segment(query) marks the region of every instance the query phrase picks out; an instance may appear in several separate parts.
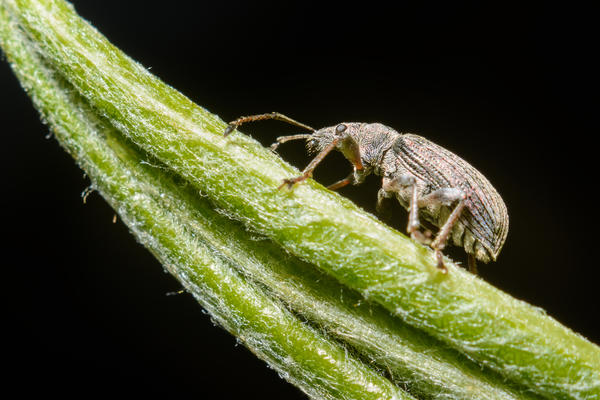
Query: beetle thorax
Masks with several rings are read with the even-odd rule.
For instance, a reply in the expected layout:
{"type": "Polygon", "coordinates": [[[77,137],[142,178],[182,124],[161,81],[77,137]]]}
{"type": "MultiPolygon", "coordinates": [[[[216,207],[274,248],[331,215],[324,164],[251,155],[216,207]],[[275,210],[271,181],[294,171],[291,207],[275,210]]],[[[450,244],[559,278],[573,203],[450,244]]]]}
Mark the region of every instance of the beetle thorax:
{"type": "Polygon", "coordinates": [[[379,123],[362,123],[357,131],[355,139],[359,145],[361,155],[361,159],[365,167],[377,175],[382,175],[385,169],[383,164],[384,156],[392,147],[394,142],[400,135],[393,129],[379,123]]]}

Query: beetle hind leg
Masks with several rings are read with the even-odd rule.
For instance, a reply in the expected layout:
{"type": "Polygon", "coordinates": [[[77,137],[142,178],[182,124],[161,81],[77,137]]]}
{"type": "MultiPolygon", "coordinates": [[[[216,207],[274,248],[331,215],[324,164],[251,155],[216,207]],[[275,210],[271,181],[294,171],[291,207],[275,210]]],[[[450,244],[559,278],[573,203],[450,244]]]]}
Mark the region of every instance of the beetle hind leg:
{"type": "Polygon", "coordinates": [[[473,273],[474,275],[478,275],[478,271],[476,257],[472,254],[468,254],[468,268],[469,272],[473,273]]]}
{"type": "Polygon", "coordinates": [[[461,190],[449,188],[447,189],[441,189],[432,193],[421,200],[425,204],[433,198],[438,198],[435,203],[446,205],[450,204],[454,201],[458,200],[457,204],[454,208],[450,215],[440,229],[435,239],[431,244],[431,246],[435,251],[439,269],[446,273],[447,269],[444,264],[442,251],[445,246],[454,226],[458,220],[465,206],[465,195],[461,190]]]}

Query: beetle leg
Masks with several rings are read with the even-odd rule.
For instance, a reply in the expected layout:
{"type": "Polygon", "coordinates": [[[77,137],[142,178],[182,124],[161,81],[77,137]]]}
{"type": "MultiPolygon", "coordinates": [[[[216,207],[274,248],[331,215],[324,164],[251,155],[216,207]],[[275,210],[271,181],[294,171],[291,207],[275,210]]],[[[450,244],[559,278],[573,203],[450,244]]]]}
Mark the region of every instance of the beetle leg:
{"type": "Polygon", "coordinates": [[[333,150],[339,147],[343,154],[352,164],[354,168],[354,172],[347,177],[327,187],[332,190],[338,189],[351,183],[356,184],[362,183],[366,175],[361,173],[365,171],[364,170],[358,145],[354,139],[348,135],[337,137],[314,158],[305,169],[301,176],[284,180],[284,182],[278,187],[280,188],[286,185],[290,188],[296,183],[303,181],[312,176],[312,172],[316,167],[325,157],[329,153],[333,150]]]}
{"type": "MultiPolygon", "coordinates": [[[[440,268],[445,274],[447,271],[443,261],[442,249],[443,250],[454,225],[458,220],[462,211],[465,206],[465,202],[464,201],[466,197],[464,193],[460,191],[454,192],[455,194],[460,193],[460,200],[444,224],[440,229],[435,239],[430,246],[435,250],[439,270],[440,268]]],[[[430,196],[437,192],[446,191],[446,193],[454,193],[449,190],[455,191],[457,189],[439,189],[441,190],[431,193],[430,196]]]]}
{"type": "Polygon", "coordinates": [[[410,234],[411,238],[425,244],[429,242],[428,237],[419,231],[420,224],[418,214],[419,203],[418,202],[418,189],[415,178],[410,175],[406,174],[395,177],[392,179],[384,178],[381,190],[378,193],[378,207],[381,207],[381,203],[384,198],[389,197],[389,193],[398,192],[405,188],[410,188],[409,208],[409,215],[407,228],[407,232],[410,234]]]}
{"type": "Polygon", "coordinates": [[[355,181],[357,184],[362,182],[366,176],[361,173],[364,172],[364,167],[362,163],[362,159],[359,146],[355,139],[349,135],[345,135],[340,142],[339,149],[345,157],[346,159],[350,161],[354,168],[354,173],[355,181]]]}
{"type": "Polygon", "coordinates": [[[337,145],[342,139],[341,137],[336,138],[315,157],[303,171],[302,175],[294,178],[284,179],[282,184],[279,187],[279,189],[286,185],[290,188],[296,183],[303,181],[307,179],[312,176],[312,172],[316,167],[325,157],[328,153],[335,149],[337,145]]]}
{"type": "Polygon", "coordinates": [[[359,146],[355,139],[348,135],[346,135],[342,140],[339,147],[344,156],[353,164],[354,171],[345,178],[327,187],[329,190],[336,190],[349,184],[357,185],[363,182],[368,173],[364,168],[360,151],[359,146]]]}
{"type": "Polygon", "coordinates": [[[478,274],[477,263],[476,259],[474,255],[469,253],[468,256],[468,270],[472,273],[476,275],[478,274]]]}
{"type": "Polygon", "coordinates": [[[407,229],[413,239],[416,239],[424,243],[424,238],[419,230],[420,224],[418,214],[417,188],[417,187],[415,178],[411,177],[412,181],[411,186],[411,195],[409,205],[409,217],[407,229]]]}
{"type": "Polygon", "coordinates": [[[418,191],[415,177],[405,174],[391,179],[384,177],[382,187],[378,193],[378,205],[385,197],[389,197],[389,193],[398,192],[405,188],[410,188],[410,196],[408,200],[409,206],[409,215],[407,231],[413,239],[426,244],[430,241],[427,236],[419,231],[420,224],[418,214],[418,208],[430,205],[449,205],[458,200],[460,200],[444,224],[440,229],[435,239],[430,245],[435,251],[438,268],[444,273],[448,272],[444,264],[442,250],[443,250],[454,225],[458,220],[462,211],[465,206],[465,194],[461,190],[454,188],[445,188],[439,189],[419,198],[418,191]]]}
{"type": "Polygon", "coordinates": [[[327,185],[327,189],[332,190],[336,190],[343,187],[348,185],[349,184],[353,184],[355,180],[354,177],[354,173],[350,173],[347,177],[332,184],[328,186],[327,185]]]}
{"type": "Polygon", "coordinates": [[[384,211],[383,207],[384,199],[387,199],[391,197],[391,193],[386,191],[382,188],[378,190],[377,197],[376,210],[378,213],[382,213],[384,211]]]}
{"type": "Polygon", "coordinates": [[[434,191],[418,199],[418,208],[424,207],[430,205],[441,205],[450,206],[454,202],[458,200],[462,200],[464,196],[463,192],[459,189],[453,188],[443,188],[434,191]]]}

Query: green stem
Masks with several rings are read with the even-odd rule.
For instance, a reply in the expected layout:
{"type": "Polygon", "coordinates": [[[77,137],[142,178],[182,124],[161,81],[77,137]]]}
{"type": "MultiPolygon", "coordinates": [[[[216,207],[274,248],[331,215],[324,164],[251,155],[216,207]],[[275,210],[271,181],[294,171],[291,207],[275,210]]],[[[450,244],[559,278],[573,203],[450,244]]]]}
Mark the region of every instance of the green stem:
{"type": "Polygon", "coordinates": [[[174,185],[167,176],[142,162],[143,158],[121,141],[117,133],[95,115],[83,100],[66,82],[54,77],[54,71],[47,68],[21,34],[0,2],[0,42],[22,84],[34,100],[36,106],[49,123],[58,140],[88,174],[94,186],[119,213],[121,217],[145,246],[149,248],[170,272],[177,277],[222,326],[235,335],[260,357],[266,360],[284,376],[315,399],[411,399],[412,397],[394,387],[390,382],[348,354],[345,349],[309,327],[234,270],[239,268],[204,239],[196,237],[186,227],[194,222],[187,220],[189,213],[179,213],[174,185]]]}
{"type": "MultiPolygon", "coordinates": [[[[74,95],[60,94],[72,92],[67,83],[53,81],[50,70],[33,54],[32,47],[11,22],[8,26],[15,41],[8,42],[6,33],[0,41],[5,43],[16,72],[42,112],[55,128],[57,137],[90,174],[99,190],[117,207],[116,193],[101,182],[114,179],[114,175],[128,171],[127,175],[137,177],[133,183],[119,182],[121,188],[140,189],[164,210],[170,213],[176,224],[186,227],[184,243],[202,240],[233,262],[244,274],[261,283],[295,310],[337,337],[351,344],[373,363],[389,372],[398,384],[408,387],[422,398],[485,399],[517,399],[522,395],[513,393],[501,383],[491,379],[475,366],[450,351],[439,348],[439,344],[390,318],[383,310],[361,302],[358,296],[327,277],[315,271],[313,267],[292,257],[286,257],[279,247],[263,239],[258,247],[256,240],[237,224],[214,211],[208,201],[179,186],[163,171],[150,166],[136,153],[128,149],[116,133],[90,111],[85,103],[74,95]],[[118,167],[110,174],[89,160],[93,157],[111,160],[118,167]],[[72,113],[74,118],[65,118],[72,113]]],[[[123,212],[124,219],[138,231],[138,237],[147,237],[148,233],[140,230],[130,212],[123,212]]],[[[119,203],[119,208],[126,206],[119,203]]]]}
{"type": "Polygon", "coordinates": [[[424,330],[475,360],[514,381],[550,398],[600,398],[600,349],[530,305],[516,300],[450,264],[448,276],[438,274],[431,252],[395,232],[339,196],[325,190],[312,180],[298,186],[292,192],[276,190],[282,179],[299,173],[250,139],[237,133],[223,139],[224,123],[151,75],[143,68],[128,58],[77,16],[65,2],[54,0],[16,0],[16,4],[23,26],[39,45],[42,52],[80,93],[129,139],[191,183],[229,215],[241,221],[251,229],[272,239],[290,252],[313,263],[346,285],[357,290],[366,298],[377,302],[415,327],[424,330]]]}

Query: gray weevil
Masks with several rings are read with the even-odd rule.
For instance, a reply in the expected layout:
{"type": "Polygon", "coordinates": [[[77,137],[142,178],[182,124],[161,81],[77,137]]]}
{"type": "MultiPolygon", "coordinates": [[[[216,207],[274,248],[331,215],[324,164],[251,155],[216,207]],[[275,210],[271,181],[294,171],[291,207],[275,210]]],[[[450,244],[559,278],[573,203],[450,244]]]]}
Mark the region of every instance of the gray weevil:
{"type": "Polygon", "coordinates": [[[442,252],[449,237],[456,246],[463,246],[468,256],[469,270],[476,273],[476,259],[484,262],[495,261],[505,241],[508,230],[508,216],[506,207],[500,195],[483,175],[460,157],[420,136],[408,133],[402,134],[380,123],[344,123],[316,130],[279,113],[274,112],[238,118],[229,124],[224,134],[228,135],[243,123],[268,119],[276,119],[308,129],[313,133],[279,137],[271,147],[274,151],[283,142],[300,139],[306,140],[308,150],[317,154],[300,176],[284,180],[280,188],[286,185],[291,188],[294,184],[310,178],[314,169],[331,150],[338,150],[352,163],[354,170],[349,176],[327,187],[333,191],[349,184],[358,185],[371,173],[382,177],[382,186],[378,193],[377,205],[379,209],[384,199],[394,196],[409,213],[407,231],[413,239],[430,245],[435,251],[440,271],[446,272],[442,252]],[[440,228],[433,242],[420,230],[419,216],[440,228]]]}

